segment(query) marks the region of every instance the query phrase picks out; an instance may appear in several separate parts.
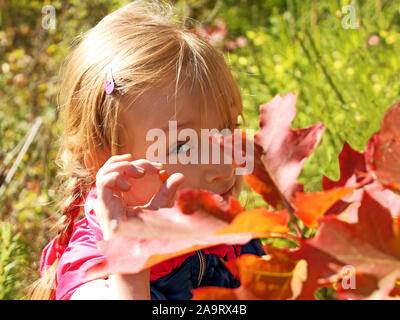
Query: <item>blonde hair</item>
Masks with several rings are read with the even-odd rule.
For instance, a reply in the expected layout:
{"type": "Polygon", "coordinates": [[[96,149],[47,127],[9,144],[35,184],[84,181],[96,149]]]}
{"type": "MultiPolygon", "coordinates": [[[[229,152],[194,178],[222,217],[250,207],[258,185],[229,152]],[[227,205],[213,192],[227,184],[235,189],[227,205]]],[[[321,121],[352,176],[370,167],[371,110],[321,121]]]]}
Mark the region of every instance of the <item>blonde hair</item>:
{"type": "MultiPolygon", "coordinates": [[[[83,200],[95,181],[93,176],[84,164],[85,152],[89,152],[95,164],[96,173],[101,165],[96,157],[96,151],[101,150],[113,155],[119,154],[121,136],[120,114],[124,106],[122,97],[136,98],[152,87],[161,86],[172,79],[175,86],[175,98],[180,91],[178,87],[188,80],[191,88],[200,89],[202,105],[207,106],[211,100],[228,128],[232,129],[237,120],[235,109],[242,115],[242,108],[240,92],[222,54],[206,41],[188,30],[178,19],[172,5],[158,1],[135,1],[106,16],[94,27],[81,37],[81,41],[75,48],[66,63],[61,86],[59,106],[64,132],[57,160],[62,170],[60,174],[65,180],[60,189],[64,196],[60,204],[62,215],[61,225],[58,237],[58,243],[63,246],[67,246],[71,236],[75,219],[79,216],[83,200]],[[110,95],[105,94],[104,77],[111,66],[115,85],[114,91],[110,95]]],[[[55,290],[47,291],[40,282],[45,278],[47,284],[53,280],[58,266],[56,262],[36,284],[31,292],[31,299],[54,299],[55,290]]]]}

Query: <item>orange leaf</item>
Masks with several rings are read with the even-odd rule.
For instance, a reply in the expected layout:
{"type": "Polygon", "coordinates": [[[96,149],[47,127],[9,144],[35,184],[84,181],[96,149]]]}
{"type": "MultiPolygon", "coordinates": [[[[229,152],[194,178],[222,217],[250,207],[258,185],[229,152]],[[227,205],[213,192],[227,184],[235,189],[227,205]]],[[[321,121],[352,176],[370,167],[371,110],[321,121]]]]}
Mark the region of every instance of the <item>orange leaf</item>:
{"type": "Polygon", "coordinates": [[[236,299],[245,300],[249,299],[253,300],[257,299],[272,300],[296,298],[294,297],[300,292],[302,284],[305,280],[304,261],[296,261],[291,258],[288,249],[281,249],[268,247],[269,254],[263,257],[259,257],[255,255],[245,254],[234,260],[229,261],[225,263],[231,272],[240,279],[241,287],[234,289],[218,289],[214,287],[203,287],[192,290],[195,299],[236,299]]]}
{"type": "Polygon", "coordinates": [[[217,232],[218,234],[229,233],[246,232],[247,229],[249,232],[258,233],[258,237],[261,237],[267,233],[272,232],[284,233],[289,231],[288,225],[289,221],[289,214],[287,210],[277,211],[268,211],[265,207],[261,207],[243,212],[236,216],[234,220],[227,226],[222,228],[217,232]]]}
{"type": "Polygon", "coordinates": [[[235,294],[234,290],[227,288],[218,287],[212,286],[208,286],[210,287],[203,287],[192,290],[193,296],[192,295],[192,300],[236,300],[237,298],[236,294],[235,294]]]}
{"type": "Polygon", "coordinates": [[[232,197],[230,197],[228,202],[222,200],[221,196],[208,191],[199,189],[195,190],[188,189],[184,189],[179,191],[179,196],[176,203],[180,210],[185,214],[190,214],[198,210],[203,210],[209,213],[218,218],[227,222],[231,222],[237,214],[245,210],[242,206],[239,201],[232,197]]]}
{"type": "Polygon", "coordinates": [[[295,214],[303,221],[305,225],[311,228],[317,227],[317,219],[323,216],[328,209],[347,194],[354,190],[354,188],[336,188],[331,190],[320,192],[315,192],[306,194],[297,192],[295,193],[295,197],[291,200],[295,208],[295,214]]]}

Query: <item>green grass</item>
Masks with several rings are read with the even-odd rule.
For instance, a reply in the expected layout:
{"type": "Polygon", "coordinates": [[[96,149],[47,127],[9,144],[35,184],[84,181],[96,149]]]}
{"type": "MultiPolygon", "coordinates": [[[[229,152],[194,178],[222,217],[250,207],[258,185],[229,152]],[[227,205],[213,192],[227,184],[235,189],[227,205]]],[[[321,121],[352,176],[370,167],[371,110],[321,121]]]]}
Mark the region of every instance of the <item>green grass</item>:
{"type": "Polygon", "coordinates": [[[5,300],[23,298],[23,289],[25,289],[26,284],[24,280],[25,271],[28,266],[28,262],[26,254],[26,249],[21,238],[21,233],[15,233],[15,228],[13,228],[9,222],[0,222],[0,296],[0,300],[5,300]]]}

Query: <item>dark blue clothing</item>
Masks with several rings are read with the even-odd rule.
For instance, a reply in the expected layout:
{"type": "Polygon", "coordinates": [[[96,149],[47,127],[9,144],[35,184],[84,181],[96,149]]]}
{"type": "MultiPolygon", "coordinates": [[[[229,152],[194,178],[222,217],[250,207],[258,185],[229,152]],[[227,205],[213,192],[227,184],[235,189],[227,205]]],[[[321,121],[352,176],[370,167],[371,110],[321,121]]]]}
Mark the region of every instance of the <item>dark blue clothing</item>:
{"type": "MultiPolygon", "coordinates": [[[[181,264],[179,268],[173,270],[168,274],[154,281],[151,281],[151,300],[188,300],[192,298],[191,289],[206,286],[216,286],[228,288],[236,288],[240,286],[240,280],[234,277],[217,255],[212,254],[204,254],[205,260],[205,266],[204,273],[200,271],[201,265],[201,256],[197,254],[190,256],[181,264]],[[199,279],[199,274],[204,274],[199,285],[199,279]]],[[[265,254],[263,250],[259,239],[254,239],[242,246],[240,254],[254,254],[260,256],[265,254]]]]}

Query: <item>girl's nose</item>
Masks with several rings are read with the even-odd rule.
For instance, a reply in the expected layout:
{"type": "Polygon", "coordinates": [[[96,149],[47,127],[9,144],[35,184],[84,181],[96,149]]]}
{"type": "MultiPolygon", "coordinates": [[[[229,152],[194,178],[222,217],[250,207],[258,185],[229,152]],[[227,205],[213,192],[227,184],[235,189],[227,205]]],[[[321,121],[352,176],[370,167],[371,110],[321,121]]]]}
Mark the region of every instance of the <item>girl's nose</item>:
{"type": "Polygon", "coordinates": [[[205,179],[207,183],[213,183],[217,181],[231,180],[234,174],[234,165],[230,164],[220,164],[216,165],[211,165],[206,169],[205,174],[205,179]]]}

